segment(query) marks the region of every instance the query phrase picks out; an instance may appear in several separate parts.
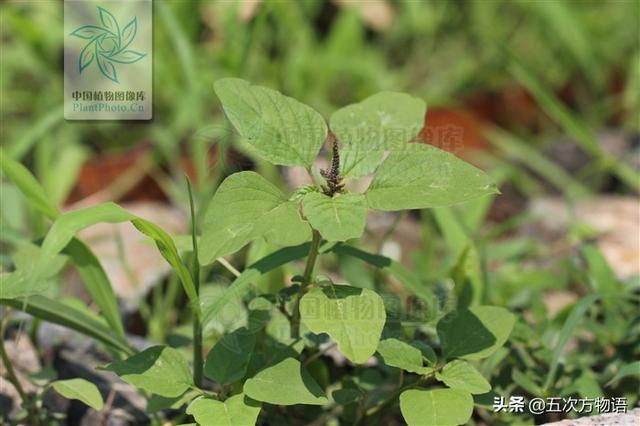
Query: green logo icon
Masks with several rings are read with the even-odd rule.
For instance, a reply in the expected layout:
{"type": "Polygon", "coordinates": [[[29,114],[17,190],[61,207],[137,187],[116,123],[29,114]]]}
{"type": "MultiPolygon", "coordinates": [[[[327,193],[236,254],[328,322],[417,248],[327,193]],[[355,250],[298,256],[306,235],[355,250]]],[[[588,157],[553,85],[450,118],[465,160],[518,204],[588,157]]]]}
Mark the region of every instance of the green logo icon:
{"type": "Polygon", "coordinates": [[[114,15],[104,8],[97,7],[100,20],[103,26],[86,25],[76,29],[69,35],[89,40],[80,53],[78,62],[80,74],[95,61],[101,73],[107,78],[119,84],[117,73],[116,64],[132,64],[142,59],[146,54],[128,49],[135,38],[137,31],[137,18],[135,17],[121,30],[119,25],[114,15]]]}

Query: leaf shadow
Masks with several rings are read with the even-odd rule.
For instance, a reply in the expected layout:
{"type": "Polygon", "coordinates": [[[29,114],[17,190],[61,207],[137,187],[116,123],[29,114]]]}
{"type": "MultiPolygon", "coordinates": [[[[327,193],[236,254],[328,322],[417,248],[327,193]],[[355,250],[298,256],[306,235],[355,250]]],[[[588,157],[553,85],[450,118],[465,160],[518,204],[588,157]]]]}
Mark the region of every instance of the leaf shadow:
{"type": "Polygon", "coordinates": [[[437,329],[445,354],[448,358],[453,357],[463,357],[467,355],[473,354],[489,348],[497,342],[496,336],[491,332],[473,312],[466,308],[451,312],[445,316],[438,322],[437,329]]]}

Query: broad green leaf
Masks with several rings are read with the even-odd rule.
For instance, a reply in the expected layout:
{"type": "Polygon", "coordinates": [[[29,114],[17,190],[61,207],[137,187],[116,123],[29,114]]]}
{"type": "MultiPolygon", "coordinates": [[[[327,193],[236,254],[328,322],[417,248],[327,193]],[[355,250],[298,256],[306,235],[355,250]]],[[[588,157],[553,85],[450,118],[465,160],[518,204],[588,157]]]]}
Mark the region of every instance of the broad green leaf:
{"type": "Polygon", "coordinates": [[[229,302],[243,297],[250,289],[256,278],[260,277],[272,270],[292,261],[302,258],[308,254],[310,245],[308,242],[294,247],[287,247],[279,250],[271,254],[248,266],[231,284],[223,295],[215,300],[212,304],[204,307],[205,313],[202,324],[206,324],[213,319],[225,308],[229,302]]]}
{"type": "Polygon", "coordinates": [[[423,375],[432,372],[434,369],[423,366],[423,359],[422,352],[417,348],[409,344],[395,338],[380,340],[377,350],[382,357],[386,365],[396,367],[414,373],[423,375]]]}
{"type": "Polygon", "coordinates": [[[303,206],[304,214],[313,228],[319,231],[324,238],[329,241],[343,241],[354,238],[359,238],[364,231],[366,216],[366,206],[363,194],[347,193],[337,194],[332,197],[316,192],[312,192],[305,195],[303,199],[303,206]]]}
{"type": "Polygon", "coordinates": [[[375,292],[371,290],[339,285],[331,285],[323,288],[314,288],[301,298],[300,305],[300,313],[303,324],[315,334],[326,333],[335,341],[340,352],[353,363],[364,363],[376,352],[386,317],[385,307],[382,298],[375,292]]]}
{"type": "Polygon", "coordinates": [[[591,306],[600,296],[592,294],[587,296],[577,303],[566,320],[561,330],[557,341],[553,350],[551,364],[545,381],[544,388],[545,390],[549,390],[555,379],[555,376],[564,348],[573,334],[576,328],[580,323],[584,315],[591,306]]]}
{"type": "Polygon", "coordinates": [[[331,248],[331,252],[341,255],[350,256],[356,258],[373,266],[387,272],[396,278],[405,288],[418,297],[427,305],[428,313],[426,320],[436,319],[438,311],[438,301],[434,294],[432,289],[418,279],[414,273],[406,268],[400,263],[389,258],[381,255],[369,253],[352,246],[344,244],[338,244],[331,248]]]}
{"type": "Polygon", "coordinates": [[[154,346],[123,360],[114,362],[108,365],[106,369],[114,372],[124,380],[132,385],[161,396],[170,397],[176,397],[181,395],[192,386],[192,376],[187,361],[179,351],[167,346],[154,346]]]}
{"type": "Polygon", "coordinates": [[[484,172],[458,158],[452,154],[429,145],[412,143],[392,152],[377,170],[373,180],[365,194],[370,208],[386,211],[439,207],[452,205],[497,192],[495,186],[484,172]]]}
{"type": "Polygon", "coordinates": [[[467,423],[471,417],[473,410],[473,398],[468,392],[452,389],[437,389],[433,390],[406,390],[400,396],[400,407],[402,415],[409,426],[424,426],[428,425],[447,426],[453,426],[467,423]]]}
{"type": "Polygon", "coordinates": [[[232,396],[223,402],[216,400],[202,397],[195,400],[187,407],[187,414],[192,415],[199,424],[209,426],[254,426],[261,409],[261,403],[251,400],[242,393],[232,396]]]}
{"type": "Polygon", "coordinates": [[[94,338],[99,341],[116,350],[129,354],[133,352],[124,337],[118,335],[102,324],[89,317],[82,312],[56,300],[47,298],[39,295],[34,295],[27,298],[4,299],[0,299],[0,304],[6,305],[26,312],[37,318],[70,328],[80,333],[94,338]]]}
{"type": "Polygon", "coordinates": [[[267,214],[257,225],[256,231],[265,238],[268,243],[279,246],[292,246],[301,244],[311,239],[311,230],[308,223],[301,219],[298,202],[290,201],[286,201],[267,214]]]}
{"type": "Polygon", "coordinates": [[[451,388],[466,391],[472,394],[483,394],[491,390],[491,386],[486,380],[472,365],[465,361],[461,360],[454,360],[445,365],[443,369],[435,375],[437,380],[441,381],[451,388]]]}
{"type": "Polygon", "coordinates": [[[623,378],[635,376],[635,377],[640,378],[640,361],[636,361],[625,365],[621,367],[614,377],[605,385],[609,386],[617,382],[623,378]]]}
{"type": "Polygon", "coordinates": [[[214,86],[216,93],[220,99],[227,117],[240,133],[248,142],[259,156],[274,164],[292,166],[296,165],[310,167],[317,155],[327,135],[327,127],[321,115],[311,108],[274,90],[258,86],[252,86],[246,81],[233,78],[226,78],[217,81],[214,86]]]}
{"type": "MultiPolygon", "coordinates": [[[[64,253],[70,256],[76,267],[87,289],[93,300],[98,306],[108,322],[120,335],[124,337],[124,330],[121,319],[117,300],[106,274],[96,257],[84,243],[74,237],[65,248],[64,253]]],[[[0,149],[0,165],[3,171],[21,191],[32,206],[50,219],[57,219],[61,214],[54,204],[49,201],[44,190],[29,171],[20,163],[9,158],[5,152],[0,149]]]]}
{"type": "Polygon", "coordinates": [[[303,367],[298,360],[291,358],[286,358],[278,363],[259,372],[256,376],[247,380],[244,385],[244,393],[255,400],[277,405],[293,405],[297,404],[322,405],[328,402],[321,388],[303,367]]]}
{"type": "Polygon", "coordinates": [[[208,353],[204,367],[204,375],[220,384],[230,384],[242,379],[246,373],[249,362],[253,352],[256,341],[255,332],[251,331],[246,328],[241,328],[231,333],[223,336],[208,353]]]}
{"type": "Polygon", "coordinates": [[[331,116],[330,123],[331,130],[337,137],[341,145],[340,152],[340,170],[342,175],[348,177],[359,177],[373,172],[382,159],[385,149],[397,149],[415,137],[423,127],[426,110],[426,105],[424,101],[406,94],[393,92],[381,92],[366,99],[359,103],[347,106],[337,111],[331,116]]]}
{"type": "Polygon", "coordinates": [[[256,238],[264,237],[277,243],[292,245],[300,244],[310,237],[310,228],[301,219],[295,203],[289,202],[284,194],[272,184],[255,172],[247,171],[233,174],[224,180],[211,201],[205,216],[200,246],[200,263],[205,265],[222,256],[235,252],[256,238]]]}
{"type": "Polygon", "coordinates": [[[490,306],[478,306],[467,309],[460,309],[452,312],[441,318],[437,325],[437,330],[443,349],[444,356],[448,358],[481,359],[490,355],[505,343],[517,318],[505,308],[490,306]]]}
{"type": "Polygon", "coordinates": [[[57,392],[66,398],[79,400],[89,406],[99,411],[103,409],[103,399],[96,385],[84,379],[78,378],[74,379],[53,381],[51,385],[57,392]]]}

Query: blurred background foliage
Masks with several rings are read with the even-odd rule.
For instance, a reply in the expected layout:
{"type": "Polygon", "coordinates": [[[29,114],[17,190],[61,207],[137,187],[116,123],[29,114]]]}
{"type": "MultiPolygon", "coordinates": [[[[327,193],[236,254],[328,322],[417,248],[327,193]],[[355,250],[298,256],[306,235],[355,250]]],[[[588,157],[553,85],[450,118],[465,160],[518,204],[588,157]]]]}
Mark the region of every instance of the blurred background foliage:
{"type": "Polygon", "coordinates": [[[200,176],[209,173],[204,153],[215,143],[228,142],[228,129],[212,91],[212,82],[221,77],[236,76],[278,89],[309,104],[326,114],[381,90],[405,91],[426,99],[430,108],[459,107],[512,133],[494,136],[512,156],[527,156],[527,149],[552,142],[554,134],[572,135],[591,157],[590,167],[584,170],[585,177],[596,180],[600,173],[611,171],[635,190],[639,183],[619,158],[611,158],[594,139],[594,130],[613,126],[637,133],[640,61],[637,32],[639,13],[636,1],[389,1],[355,2],[343,1],[154,1],[154,122],[65,122],[60,113],[62,102],[62,2],[52,1],[7,1],[2,4],[2,139],[12,156],[32,162],[37,174],[60,202],[68,198],[82,163],[92,154],[117,151],[122,152],[140,143],[153,147],[155,166],[168,166],[171,176],[181,175],[185,163],[171,161],[182,154],[192,157],[191,165],[200,176]]]}

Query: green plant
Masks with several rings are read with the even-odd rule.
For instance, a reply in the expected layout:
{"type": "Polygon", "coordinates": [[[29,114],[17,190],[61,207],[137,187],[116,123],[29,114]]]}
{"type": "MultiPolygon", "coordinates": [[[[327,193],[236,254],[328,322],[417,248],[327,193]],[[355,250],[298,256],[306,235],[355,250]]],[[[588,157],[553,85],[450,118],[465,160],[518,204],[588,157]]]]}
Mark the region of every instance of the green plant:
{"type": "MultiPolygon", "coordinates": [[[[432,288],[391,258],[361,250],[346,242],[358,240],[363,234],[368,210],[394,211],[449,206],[498,192],[486,174],[445,151],[411,141],[422,127],[426,108],[424,101],[402,93],[384,92],[334,112],[327,126],[320,113],[276,91],[236,79],[222,79],[214,85],[227,116],[242,138],[242,143],[257,156],[276,165],[304,167],[313,181],[288,195],[252,170],[232,174],[221,183],[204,214],[201,235],[197,231],[197,214],[191,186],[187,184],[191,210],[191,244],[182,245],[155,224],[135,216],[111,202],[61,215],[29,172],[3,152],[0,157],[2,169],[26,197],[31,206],[54,222],[39,246],[35,264],[2,275],[2,304],[72,328],[101,342],[111,350],[116,360],[104,367],[148,394],[157,408],[182,407],[201,424],[253,425],[261,413],[268,418],[280,415],[269,406],[322,406],[327,414],[338,413],[348,422],[365,425],[399,402],[402,415],[408,424],[466,424],[475,406],[472,395],[487,394],[492,387],[473,364],[494,354],[507,340],[516,319],[507,309],[461,300],[455,308],[443,302],[432,288]],[[75,236],[78,231],[97,222],[129,222],[152,239],[181,282],[189,301],[193,322],[191,366],[181,349],[159,344],[137,353],[127,342],[108,281],[94,255],[75,236]],[[320,257],[334,255],[360,260],[396,278],[425,308],[408,322],[388,290],[336,284],[316,271],[320,257]],[[112,328],[106,327],[81,310],[72,309],[44,296],[58,255],[63,252],[80,269],[93,299],[112,328]],[[246,300],[248,311],[247,324],[219,337],[203,361],[203,332],[233,301],[246,300]],[[201,296],[201,285],[210,264],[217,260],[236,274],[235,280],[213,302],[201,296]],[[248,265],[242,272],[235,271],[224,258],[251,243],[263,240],[280,248],[248,265]],[[278,268],[304,258],[302,273],[279,291],[261,292],[256,283],[278,268]],[[400,383],[383,393],[375,391],[363,366],[377,353],[379,366],[398,376],[400,383]],[[332,348],[357,368],[353,372],[342,371],[336,382],[329,382],[327,367],[316,361],[332,348]],[[365,193],[349,190],[350,182],[374,174],[365,193]],[[314,164],[324,144],[330,153],[328,168],[316,170],[314,164]],[[328,335],[334,344],[322,346],[328,335]],[[431,338],[423,332],[431,326],[431,338]]],[[[61,394],[100,406],[84,389],[87,383],[66,381],[51,385],[61,394]]],[[[321,415],[311,407],[300,415],[308,419],[321,415]]]]}

